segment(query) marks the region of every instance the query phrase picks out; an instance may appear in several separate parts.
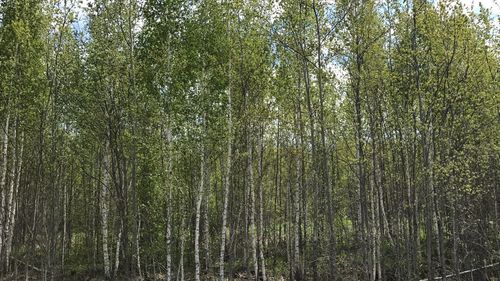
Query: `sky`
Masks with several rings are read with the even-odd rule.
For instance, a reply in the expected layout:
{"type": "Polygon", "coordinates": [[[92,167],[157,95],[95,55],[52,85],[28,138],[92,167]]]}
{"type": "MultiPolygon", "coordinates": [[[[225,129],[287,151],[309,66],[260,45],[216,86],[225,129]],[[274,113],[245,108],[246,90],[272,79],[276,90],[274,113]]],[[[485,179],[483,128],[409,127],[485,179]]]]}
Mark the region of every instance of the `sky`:
{"type": "Polygon", "coordinates": [[[463,4],[463,5],[469,9],[473,8],[474,11],[479,11],[479,3],[481,2],[482,5],[486,8],[491,9],[492,15],[496,16],[497,18],[500,14],[500,0],[460,0],[463,4]]]}
{"type": "MultiPolygon", "coordinates": [[[[494,24],[498,24],[498,19],[500,15],[500,0],[458,0],[463,4],[466,9],[470,11],[479,12],[480,2],[485,8],[490,9],[492,17],[494,18],[494,24]]],[[[77,4],[75,10],[79,19],[73,24],[74,29],[80,31],[85,31],[85,24],[87,19],[85,11],[89,4],[95,0],[80,0],[77,4]]],[[[337,0],[322,0],[328,2],[334,2],[337,0]]],[[[273,9],[278,7],[277,5],[273,5],[273,9]]],[[[433,1],[438,2],[441,0],[430,0],[433,1]]],[[[385,0],[378,0],[383,1],[385,0]]]]}
{"type": "MultiPolygon", "coordinates": [[[[482,3],[483,6],[489,9],[491,9],[492,15],[494,15],[498,17],[500,14],[500,0],[460,0],[464,6],[468,8],[469,9],[473,8],[474,12],[479,10],[479,3],[482,3]]],[[[89,2],[91,2],[94,0],[81,0],[81,3],[77,9],[78,13],[80,14],[84,14],[83,7],[87,7],[89,2]]],[[[329,2],[331,1],[334,2],[334,0],[324,0],[329,2]]]]}

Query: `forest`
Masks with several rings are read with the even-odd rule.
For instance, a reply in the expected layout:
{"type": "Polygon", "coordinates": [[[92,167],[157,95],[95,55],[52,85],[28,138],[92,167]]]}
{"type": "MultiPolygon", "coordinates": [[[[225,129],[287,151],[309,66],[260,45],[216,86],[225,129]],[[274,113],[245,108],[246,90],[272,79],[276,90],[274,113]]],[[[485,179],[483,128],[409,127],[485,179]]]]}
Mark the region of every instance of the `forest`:
{"type": "Polygon", "coordinates": [[[0,0],[0,280],[164,280],[168,281],[233,280],[321,280],[330,281],[421,280],[500,280],[500,8],[458,0],[0,0]]]}

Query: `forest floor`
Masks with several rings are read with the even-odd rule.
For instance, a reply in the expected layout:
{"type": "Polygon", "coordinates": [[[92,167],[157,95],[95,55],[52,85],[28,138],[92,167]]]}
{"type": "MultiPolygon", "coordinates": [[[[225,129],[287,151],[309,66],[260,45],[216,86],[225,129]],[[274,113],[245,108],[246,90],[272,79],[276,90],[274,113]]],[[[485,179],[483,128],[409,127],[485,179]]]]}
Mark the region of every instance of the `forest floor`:
{"type": "MultiPolygon", "coordinates": [[[[106,281],[106,279],[101,272],[92,271],[78,272],[70,272],[66,274],[56,274],[52,279],[49,273],[44,279],[43,272],[32,270],[26,274],[26,272],[18,273],[11,273],[5,276],[0,276],[0,281],[16,281],[53,280],[57,281],[61,280],[68,281],[106,281]]],[[[166,276],[163,274],[155,274],[157,275],[152,275],[147,278],[141,278],[137,276],[121,276],[114,279],[114,280],[125,281],[135,281],[148,280],[161,281],[166,280],[166,276]]],[[[253,278],[249,278],[244,274],[237,274],[231,279],[235,281],[254,280],[253,278]]],[[[201,280],[219,280],[213,275],[204,275],[201,280]]],[[[268,277],[268,281],[283,281],[286,279],[281,276],[277,278],[268,277]]],[[[186,276],[184,280],[194,280],[194,276],[186,276]]]]}

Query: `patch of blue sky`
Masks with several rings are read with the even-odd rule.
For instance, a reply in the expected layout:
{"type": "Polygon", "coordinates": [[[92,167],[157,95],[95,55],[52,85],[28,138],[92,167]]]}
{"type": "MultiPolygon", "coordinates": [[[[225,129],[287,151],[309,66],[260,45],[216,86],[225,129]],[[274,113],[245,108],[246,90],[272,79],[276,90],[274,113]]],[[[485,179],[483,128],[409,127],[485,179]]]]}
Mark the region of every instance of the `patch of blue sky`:
{"type": "Polygon", "coordinates": [[[76,18],[76,20],[72,23],[72,27],[75,33],[79,37],[84,41],[88,41],[90,38],[90,34],[88,30],[88,26],[89,18],[87,13],[86,10],[89,6],[89,4],[94,1],[92,0],[81,0],[76,3],[74,10],[76,18]]]}

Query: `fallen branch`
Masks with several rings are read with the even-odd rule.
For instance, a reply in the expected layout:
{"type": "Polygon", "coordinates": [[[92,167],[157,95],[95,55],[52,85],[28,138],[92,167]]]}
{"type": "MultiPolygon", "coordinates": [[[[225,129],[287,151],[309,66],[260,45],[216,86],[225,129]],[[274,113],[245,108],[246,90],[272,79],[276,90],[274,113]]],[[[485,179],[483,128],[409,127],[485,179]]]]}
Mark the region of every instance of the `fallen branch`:
{"type": "MultiPolygon", "coordinates": [[[[458,275],[461,275],[474,272],[475,271],[484,269],[492,267],[499,265],[500,265],[500,262],[496,262],[498,263],[489,264],[491,265],[486,265],[482,267],[477,268],[464,271],[458,273],[458,275]]],[[[448,274],[450,275],[446,275],[445,278],[450,278],[454,276],[456,276],[456,274],[448,274]]],[[[432,280],[441,280],[444,278],[442,277],[436,277],[432,280]]],[[[418,281],[426,281],[429,279],[425,278],[427,279],[422,279],[418,281]]]]}
{"type": "Polygon", "coordinates": [[[40,272],[44,272],[44,270],[37,267],[29,264],[18,259],[14,258],[11,258],[14,260],[32,269],[40,272]]]}

